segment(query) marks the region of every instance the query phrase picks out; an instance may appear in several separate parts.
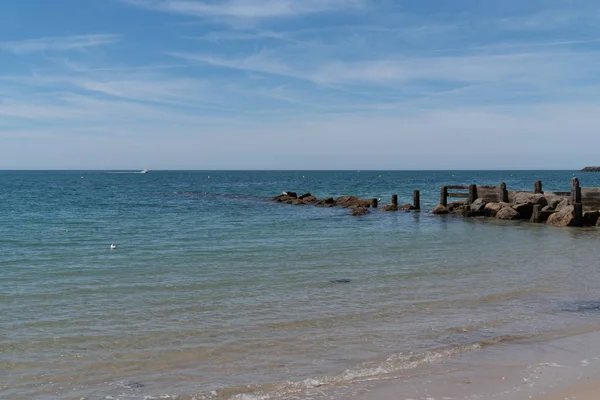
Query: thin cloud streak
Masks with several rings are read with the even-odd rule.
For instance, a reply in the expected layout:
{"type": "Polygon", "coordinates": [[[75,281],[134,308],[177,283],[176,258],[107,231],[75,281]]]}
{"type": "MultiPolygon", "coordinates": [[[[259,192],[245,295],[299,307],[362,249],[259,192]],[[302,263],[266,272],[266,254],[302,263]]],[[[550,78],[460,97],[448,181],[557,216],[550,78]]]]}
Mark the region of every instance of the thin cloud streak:
{"type": "Polygon", "coordinates": [[[248,19],[259,19],[289,17],[310,14],[329,12],[336,10],[357,8],[363,5],[363,0],[304,0],[300,1],[294,0],[232,0],[215,3],[202,1],[180,0],[120,0],[131,5],[152,10],[198,17],[218,17],[248,19]]]}
{"type": "Polygon", "coordinates": [[[0,51],[4,51],[16,54],[25,54],[39,52],[56,51],[61,52],[112,44],[121,40],[121,35],[113,34],[90,34],[88,35],[79,35],[59,37],[50,37],[31,39],[16,41],[10,41],[0,42],[0,51]]]}

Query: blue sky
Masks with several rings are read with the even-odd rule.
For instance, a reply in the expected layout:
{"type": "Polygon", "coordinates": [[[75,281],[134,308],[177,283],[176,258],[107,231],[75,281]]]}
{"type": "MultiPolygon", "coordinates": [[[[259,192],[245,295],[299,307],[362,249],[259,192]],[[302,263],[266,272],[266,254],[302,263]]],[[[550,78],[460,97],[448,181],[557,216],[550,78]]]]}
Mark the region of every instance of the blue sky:
{"type": "Polygon", "coordinates": [[[600,2],[589,0],[510,0],[502,1],[456,0],[420,1],[358,0],[3,0],[0,5],[0,168],[173,169],[379,169],[576,168],[600,162],[600,2]]]}

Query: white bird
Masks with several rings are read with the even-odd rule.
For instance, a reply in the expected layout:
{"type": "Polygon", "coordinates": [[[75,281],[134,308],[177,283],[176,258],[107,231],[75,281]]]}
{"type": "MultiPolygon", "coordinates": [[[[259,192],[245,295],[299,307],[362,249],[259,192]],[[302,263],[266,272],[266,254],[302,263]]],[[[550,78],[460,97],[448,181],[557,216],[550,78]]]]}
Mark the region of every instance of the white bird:
{"type": "Polygon", "coordinates": [[[110,244],[110,249],[116,249],[117,247],[117,245],[113,243],[110,244]]]}

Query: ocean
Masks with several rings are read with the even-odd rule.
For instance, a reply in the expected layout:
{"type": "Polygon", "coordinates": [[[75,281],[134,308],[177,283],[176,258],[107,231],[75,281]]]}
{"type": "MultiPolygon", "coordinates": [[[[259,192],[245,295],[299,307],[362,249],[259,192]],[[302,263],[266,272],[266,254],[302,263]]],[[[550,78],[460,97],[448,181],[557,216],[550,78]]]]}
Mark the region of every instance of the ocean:
{"type": "Polygon", "coordinates": [[[506,181],[509,190],[532,190],[534,181],[542,179],[545,190],[568,191],[571,177],[578,174],[582,186],[600,186],[600,174],[579,174],[573,171],[151,171],[147,174],[123,171],[0,171],[0,399],[293,399],[340,398],[339,389],[381,381],[405,379],[417,370],[422,374],[465,353],[474,357],[485,348],[515,348],[600,330],[599,232],[594,228],[569,229],[515,222],[435,216],[426,211],[438,203],[440,185],[453,184],[495,185],[506,181]],[[347,209],[275,204],[268,200],[284,191],[309,192],[319,197],[353,195],[389,202],[392,194],[399,194],[400,203],[411,203],[414,189],[420,189],[423,212],[374,212],[362,217],[351,217],[347,209]]]}

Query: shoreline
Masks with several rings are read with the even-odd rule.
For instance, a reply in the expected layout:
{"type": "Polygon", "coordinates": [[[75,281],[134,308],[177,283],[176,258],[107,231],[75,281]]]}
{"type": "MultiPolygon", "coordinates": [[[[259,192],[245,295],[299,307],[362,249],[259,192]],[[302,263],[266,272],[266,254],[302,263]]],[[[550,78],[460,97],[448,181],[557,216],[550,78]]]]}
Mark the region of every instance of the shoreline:
{"type": "Polygon", "coordinates": [[[427,366],[421,371],[415,371],[406,377],[396,377],[384,382],[366,384],[340,396],[325,397],[339,399],[350,397],[363,400],[371,399],[386,400],[437,400],[441,399],[464,400],[472,399],[525,400],[597,400],[600,396],[600,349],[596,345],[600,339],[600,329],[592,332],[554,339],[544,342],[522,343],[503,345],[483,349],[478,352],[465,354],[427,366]]]}

